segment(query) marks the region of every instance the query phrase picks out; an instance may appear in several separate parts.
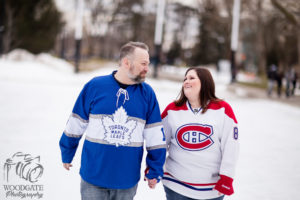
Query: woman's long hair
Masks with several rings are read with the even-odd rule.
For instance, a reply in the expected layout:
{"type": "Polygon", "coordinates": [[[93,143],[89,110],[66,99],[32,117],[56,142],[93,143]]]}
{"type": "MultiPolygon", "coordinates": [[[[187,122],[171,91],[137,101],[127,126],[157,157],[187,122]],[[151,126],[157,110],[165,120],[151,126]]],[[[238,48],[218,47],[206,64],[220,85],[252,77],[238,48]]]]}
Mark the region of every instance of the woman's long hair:
{"type": "MultiPolygon", "coordinates": [[[[191,67],[186,71],[185,75],[185,77],[190,70],[195,70],[199,79],[200,79],[201,87],[199,94],[200,106],[201,104],[202,109],[202,113],[204,113],[207,111],[207,107],[209,102],[216,102],[221,100],[215,96],[215,84],[211,74],[206,68],[200,67],[191,67]]],[[[188,100],[184,93],[183,86],[182,87],[179,99],[175,101],[175,105],[178,106],[182,106],[188,100]]]]}

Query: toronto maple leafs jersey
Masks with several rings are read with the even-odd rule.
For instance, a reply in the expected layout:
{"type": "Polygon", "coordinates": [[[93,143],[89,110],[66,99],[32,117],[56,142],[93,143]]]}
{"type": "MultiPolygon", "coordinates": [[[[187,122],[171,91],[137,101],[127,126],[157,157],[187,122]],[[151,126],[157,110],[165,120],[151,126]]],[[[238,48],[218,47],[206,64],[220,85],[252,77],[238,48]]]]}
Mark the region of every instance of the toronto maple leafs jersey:
{"type": "Polygon", "coordinates": [[[239,145],[238,142],[238,132],[237,121],[233,112],[229,104],[224,101],[218,102],[209,102],[208,109],[203,115],[201,111],[195,114],[187,102],[182,106],[176,106],[174,102],[168,105],[162,114],[162,118],[168,149],[168,155],[164,169],[163,184],[169,188],[185,196],[196,199],[207,199],[219,197],[218,191],[213,189],[219,179],[220,174],[233,178],[238,154],[239,145]]]}
{"type": "Polygon", "coordinates": [[[80,139],[85,132],[85,139],[82,151],[80,174],[83,180],[95,185],[102,187],[114,189],[125,189],[130,188],[137,184],[140,178],[140,171],[143,152],[144,141],[146,141],[146,146],[147,152],[146,163],[149,169],[147,176],[148,179],[156,178],[159,180],[163,174],[163,165],[165,161],[166,149],[165,140],[163,132],[159,107],[155,94],[151,87],[145,83],[130,85],[125,89],[121,88],[114,78],[112,73],[111,75],[96,77],[87,83],[79,95],[65,129],[60,140],[60,145],[63,163],[71,163],[76,151],[80,139]]]}

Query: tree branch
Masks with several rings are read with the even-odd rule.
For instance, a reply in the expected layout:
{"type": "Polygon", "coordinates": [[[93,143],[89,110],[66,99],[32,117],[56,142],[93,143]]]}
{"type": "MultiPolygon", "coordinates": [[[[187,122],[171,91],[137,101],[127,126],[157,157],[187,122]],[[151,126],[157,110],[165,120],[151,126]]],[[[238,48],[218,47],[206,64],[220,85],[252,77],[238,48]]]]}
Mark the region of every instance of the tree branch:
{"type": "Polygon", "coordinates": [[[298,24],[296,19],[294,15],[291,13],[285,8],[276,0],[271,0],[271,1],[275,8],[277,8],[280,12],[284,14],[284,15],[287,19],[289,21],[293,24],[296,25],[298,24]]]}

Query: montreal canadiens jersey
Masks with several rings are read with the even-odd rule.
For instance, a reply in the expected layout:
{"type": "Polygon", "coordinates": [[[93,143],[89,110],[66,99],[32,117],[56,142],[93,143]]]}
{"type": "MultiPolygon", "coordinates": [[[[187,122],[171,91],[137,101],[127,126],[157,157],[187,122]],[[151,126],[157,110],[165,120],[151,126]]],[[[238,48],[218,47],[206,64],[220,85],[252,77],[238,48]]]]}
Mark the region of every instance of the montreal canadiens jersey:
{"type": "Polygon", "coordinates": [[[233,178],[239,149],[237,121],[230,105],[223,100],[218,102],[209,102],[208,109],[203,115],[201,111],[195,114],[192,110],[188,102],[181,106],[176,106],[174,102],[168,105],[162,114],[162,118],[168,149],[168,154],[164,168],[163,184],[169,188],[185,196],[196,199],[206,199],[219,197],[218,191],[213,189],[219,179],[220,174],[233,178]]]}
{"type": "Polygon", "coordinates": [[[79,141],[85,132],[85,139],[82,151],[80,174],[83,180],[95,185],[102,187],[114,189],[125,189],[130,188],[137,184],[140,178],[141,162],[143,157],[144,141],[146,141],[146,146],[147,152],[146,162],[149,172],[146,176],[150,179],[155,178],[160,179],[163,175],[163,165],[165,161],[166,149],[165,138],[163,132],[159,107],[155,94],[151,87],[145,83],[130,85],[125,89],[121,88],[114,78],[112,73],[111,75],[96,77],[87,83],[79,95],[65,129],[60,140],[60,145],[63,163],[71,163],[77,149],[79,141]]]}

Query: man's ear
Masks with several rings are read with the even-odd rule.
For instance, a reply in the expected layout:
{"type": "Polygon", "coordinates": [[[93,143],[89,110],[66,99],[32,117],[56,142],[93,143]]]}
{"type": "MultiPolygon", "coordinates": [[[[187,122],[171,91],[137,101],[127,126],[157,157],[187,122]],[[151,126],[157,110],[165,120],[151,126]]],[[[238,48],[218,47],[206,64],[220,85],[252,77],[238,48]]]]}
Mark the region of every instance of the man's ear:
{"type": "Polygon", "coordinates": [[[129,68],[130,67],[130,63],[128,62],[130,62],[128,58],[126,57],[124,57],[121,61],[123,66],[125,66],[125,68],[129,68]]]}

